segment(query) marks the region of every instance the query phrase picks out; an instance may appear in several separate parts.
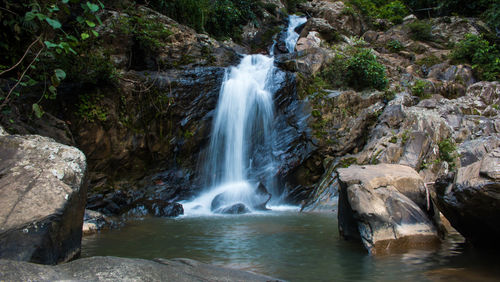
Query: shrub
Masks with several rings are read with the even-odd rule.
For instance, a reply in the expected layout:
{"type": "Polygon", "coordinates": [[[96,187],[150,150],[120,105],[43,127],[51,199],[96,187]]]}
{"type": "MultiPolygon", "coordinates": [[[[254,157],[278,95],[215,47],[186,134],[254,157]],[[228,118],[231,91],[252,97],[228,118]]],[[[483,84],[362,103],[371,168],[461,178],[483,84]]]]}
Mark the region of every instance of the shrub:
{"type": "Polygon", "coordinates": [[[454,162],[457,155],[456,150],[456,146],[453,141],[449,138],[445,139],[438,143],[439,151],[439,156],[440,160],[448,162],[452,168],[456,165],[454,162]]]}
{"type": "Polygon", "coordinates": [[[481,36],[471,34],[467,34],[463,40],[457,43],[450,56],[454,63],[467,63],[471,64],[475,74],[480,80],[487,80],[492,81],[500,79],[500,52],[496,46],[497,45],[490,45],[488,41],[484,40],[481,36]]]}
{"type": "Polygon", "coordinates": [[[422,99],[427,98],[427,95],[425,95],[425,91],[428,86],[429,86],[429,82],[425,80],[419,80],[416,80],[411,88],[411,91],[414,96],[417,96],[422,99]]]}
{"type": "Polygon", "coordinates": [[[319,75],[323,81],[327,83],[328,87],[339,88],[339,87],[348,86],[358,90],[370,88],[380,90],[384,90],[388,84],[388,80],[386,76],[386,70],[384,66],[378,62],[375,55],[371,49],[361,48],[357,47],[349,50],[347,55],[336,55],[330,63],[319,75]]]}
{"type": "Polygon", "coordinates": [[[382,90],[386,88],[388,84],[388,80],[386,76],[386,70],[384,66],[378,62],[375,55],[371,49],[360,48],[356,52],[347,62],[346,77],[348,84],[352,87],[357,89],[372,88],[382,90]]]}
{"type": "Polygon", "coordinates": [[[402,43],[398,40],[390,40],[386,45],[387,49],[388,49],[393,52],[398,52],[404,49],[404,47],[402,43]]]}
{"type": "Polygon", "coordinates": [[[408,11],[405,5],[400,1],[393,1],[381,7],[378,12],[378,17],[381,18],[386,19],[390,21],[395,24],[399,24],[403,22],[403,18],[408,14],[408,11]]]}
{"type": "Polygon", "coordinates": [[[410,36],[413,40],[428,41],[432,40],[432,36],[431,32],[432,26],[431,24],[423,21],[416,21],[409,24],[408,25],[408,26],[410,30],[410,36]]]}

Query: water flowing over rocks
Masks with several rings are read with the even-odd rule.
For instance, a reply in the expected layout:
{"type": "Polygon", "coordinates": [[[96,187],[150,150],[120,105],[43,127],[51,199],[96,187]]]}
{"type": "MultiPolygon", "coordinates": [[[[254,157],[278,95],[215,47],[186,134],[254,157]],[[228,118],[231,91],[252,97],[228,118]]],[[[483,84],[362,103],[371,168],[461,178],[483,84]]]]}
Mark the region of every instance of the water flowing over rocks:
{"type": "Polygon", "coordinates": [[[214,266],[188,259],[160,259],[150,260],[112,257],[93,257],[91,258],[86,258],[55,266],[49,266],[23,262],[18,262],[6,260],[0,260],[0,280],[13,281],[127,281],[249,281],[280,281],[280,280],[267,276],[236,270],[214,266]]]}
{"type": "Polygon", "coordinates": [[[400,251],[415,247],[420,247],[435,243],[439,241],[438,233],[432,219],[434,211],[422,179],[417,172],[409,167],[397,165],[381,164],[372,166],[354,166],[338,169],[340,186],[338,215],[340,233],[344,238],[361,240],[368,251],[372,254],[381,254],[393,251],[400,251]]]}
{"type": "Polygon", "coordinates": [[[60,144],[49,138],[33,135],[22,136],[5,134],[1,129],[0,144],[0,207],[0,258],[48,264],[54,264],[67,261],[79,255],[81,243],[83,218],[86,199],[86,160],[84,154],[76,148],[60,144]]]}

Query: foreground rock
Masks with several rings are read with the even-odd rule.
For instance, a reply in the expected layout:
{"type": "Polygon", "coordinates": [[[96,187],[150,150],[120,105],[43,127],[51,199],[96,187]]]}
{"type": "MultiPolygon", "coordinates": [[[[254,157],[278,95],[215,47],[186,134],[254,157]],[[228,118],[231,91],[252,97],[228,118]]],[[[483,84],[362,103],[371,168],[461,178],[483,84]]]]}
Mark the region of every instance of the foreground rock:
{"type": "Polygon", "coordinates": [[[436,182],[435,188],[437,205],[455,229],[474,245],[480,247],[493,247],[500,248],[500,228],[499,224],[500,220],[500,136],[496,135],[464,143],[459,149],[461,156],[461,166],[456,173],[450,173],[439,178],[436,182]]]}
{"type": "Polygon", "coordinates": [[[56,143],[52,139],[34,135],[28,136],[8,135],[0,133],[0,248],[0,257],[20,261],[29,261],[38,263],[51,264],[67,261],[79,254],[81,245],[82,225],[86,196],[85,174],[86,170],[86,160],[84,154],[76,148],[56,143]]]}
{"type": "Polygon", "coordinates": [[[426,190],[422,179],[417,172],[409,167],[398,165],[381,164],[372,166],[354,166],[338,169],[340,186],[338,215],[340,233],[344,238],[361,240],[371,254],[378,254],[416,247],[421,247],[438,242],[439,240],[437,231],[428,213],[427,205],[431,203],[426,200],[426,190]]]}
{"type": "Polygon", "coordinates": [[[53,281],[57,280],[86,281],[278,281],[270,277],[237,270],[223,268],[201,263],[196,261],[185,259],[175,259],[171,260],[161,259],[157,259],[153,261],[140,259],[134,259],[111,257],[93,257],[89,258],[81,259],[72,262],[55,266],[48,266],[22,262],[18,262],[7,260],[0,260],[0,280],[13,281],[53,281]]]}

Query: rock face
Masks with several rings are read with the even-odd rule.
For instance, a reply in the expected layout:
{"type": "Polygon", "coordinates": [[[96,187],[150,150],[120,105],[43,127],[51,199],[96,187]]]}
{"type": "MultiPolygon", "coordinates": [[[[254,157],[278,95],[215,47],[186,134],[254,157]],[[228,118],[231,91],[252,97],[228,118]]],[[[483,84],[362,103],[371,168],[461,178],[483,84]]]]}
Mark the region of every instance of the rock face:
{"type": "Polygon", "coordinates": [[[462,144],[459,149],[461,153],[461,166],[456,173],[450,173],[439,178],[435,185],[435,199],[439,208],[455,229],[461,233],[472,245],[489,248],[493,247],[500,248],[498,240],[500,233],[500,192],[500,135],[496,135],[462,144]]]}
{"type": "Polygon", "coordinates": [[[76,148],[56,143],[50,138],[35,136],[1,135],[0,140],[0,207],[0,257],[15,260],[49,264],[54,264],[66,261],[78,255],[80,251],[82,231],[82,224],[86,199],[86,160],[84,154],[76,148]]]}
{"type": "Polygon", "coordinates": [[[0,260],[0,280],[5,281],[123,281],[240,281],[279,281],[274,278],[243,271],[236,270],[214,266],[187,259],[174,259],[170,260],[162,259],[148,260],[111,257],[92,257],[77,260],[72,262],[55,266],[48,266],[22,262],[18,262],[7,260],[0,260]]]}
{"type": "Polygon", "coordinates": [[[340,235],[347,239],[360,239],[371,254],[378,254],[415,247],[425,246],[439,241],[438,234],[429,214],[433,212],[429,202],[426,197],[426,190],[422,179],[417,172],[409,167],[398,165],[381,164],[373,166],[354,166],[338,169],[340,189],[339,198],[339,207],[338,214],[340,235]]]}

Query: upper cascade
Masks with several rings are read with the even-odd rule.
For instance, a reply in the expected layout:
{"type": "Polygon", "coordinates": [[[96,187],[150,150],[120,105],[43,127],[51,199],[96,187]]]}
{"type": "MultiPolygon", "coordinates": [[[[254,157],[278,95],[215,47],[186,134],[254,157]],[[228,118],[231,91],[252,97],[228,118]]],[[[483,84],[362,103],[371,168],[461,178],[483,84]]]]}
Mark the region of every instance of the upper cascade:
{"type": "Polygon", "coordinates": [[[295,15],[290,15],[289,18],[289,24],[287,30],[286,37],[285,41],[288,52],[290,53],[294,52],[295,46],[300,35],[295,31],[296,28],[301,25],[307,22],[307,18],[295,15]]]}

